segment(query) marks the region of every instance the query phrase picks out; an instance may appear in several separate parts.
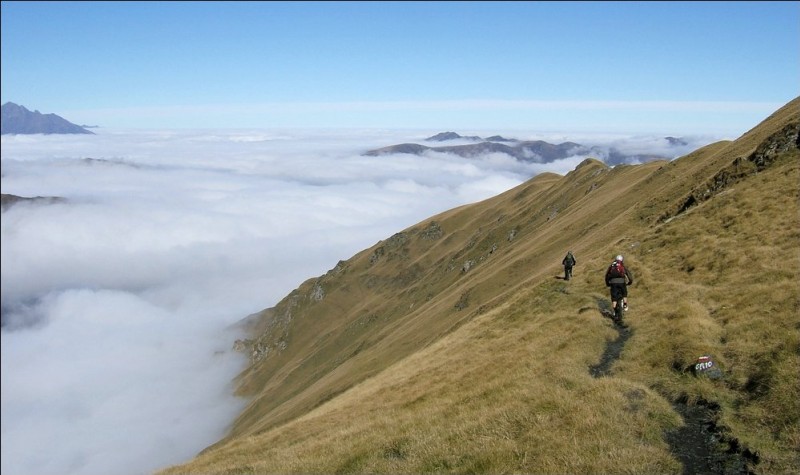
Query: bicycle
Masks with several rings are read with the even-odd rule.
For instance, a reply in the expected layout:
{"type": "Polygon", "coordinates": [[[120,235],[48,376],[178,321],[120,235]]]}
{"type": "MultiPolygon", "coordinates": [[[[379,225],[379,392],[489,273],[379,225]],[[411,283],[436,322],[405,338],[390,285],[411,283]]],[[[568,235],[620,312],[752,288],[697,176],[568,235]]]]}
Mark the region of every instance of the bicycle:
{"type": "Polygon", "coordinates": [[[622,322],[624,311],[624,297],[619,296],[617,300],[615,305],[613,309],[613,319],[615,323],[619,325],[624,327],[626,325],[622,322]]]}

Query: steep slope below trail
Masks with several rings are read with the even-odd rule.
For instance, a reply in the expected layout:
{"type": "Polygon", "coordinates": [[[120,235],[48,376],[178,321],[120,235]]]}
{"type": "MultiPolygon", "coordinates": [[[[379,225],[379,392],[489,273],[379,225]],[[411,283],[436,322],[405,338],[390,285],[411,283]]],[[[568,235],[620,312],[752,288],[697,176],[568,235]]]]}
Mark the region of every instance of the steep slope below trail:
{"type": "Polygon", "coordinates": [[[338,264],[325,275],[306,281],[277,305],[247,319],[254,337],[238,344],[250,354],[252,364],[237,380],[242,395],[251,399],[228,436],[185,465],[167,469],[162,473],[417,473],[421,472],[634,473],[679,473],[687,462],[674,455],[666,436],[687,425],[673,404],[680,400],[690,408],[705,402],[719,406],[713,423],[745,453],[758,454],[744,462],[754,473],[784,473],[800,465],[793,443],[799,438],[796,391],[800,266],[797,183],[800,179],[800,102],[797,98],[736,141],[714,144],[678,160],[612,168],[590,159],[563,177],[547,173],[489,200],[451,210],[404,230],[338,264]],[[604,364],[603,353],[620,335],[603,316],[598,304],[608,298],[602,276],[609,259],[622,252],[637,278],[631,292],[630,334],[604,364]],[[727,376],[719,381],[700,378],[684,371],[699,355],[714,353],[727,376]],[[561,281],[561,257],[571,248],[579,261],[569,282],[561,281]],[[591,368],[602,369],[603,378],[592,377],[591,368]],[[749,273],[755,261],[759,273],[749,273]]]}

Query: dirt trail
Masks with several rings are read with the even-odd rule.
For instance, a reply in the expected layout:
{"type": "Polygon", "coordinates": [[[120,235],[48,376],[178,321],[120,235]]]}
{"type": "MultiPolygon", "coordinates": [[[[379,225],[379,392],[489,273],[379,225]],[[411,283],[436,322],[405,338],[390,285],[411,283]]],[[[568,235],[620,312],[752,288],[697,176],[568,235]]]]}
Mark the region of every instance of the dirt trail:
{"type": "Polygon", "coordinates": [[[688,405],[685,398],[673,402],[673,406],[683,417],[685,425],[677,430],[667,433],[665,439],[669,444],[672,452],[683,464],[683,475],[703,474],[752,475],[751,467],[759,463],[759,456],[739,444],[738,440],[727,436],[725,428],[717,425],[719,405],[705,401],[701,401],[694,405],[688,405]]]}
{"type": "MultiPolygon", "coordinates": [[[[615,328],[618,332],[619,336],[614,341],[608,342],[599,363],[590,367],[590,374],[594,377],[600,377],[609,375],[611,366],[620,356],[623,348],[626,342],[632,333],[630,328],[619,325],[615,323],[615,328]]],[[[604,299],[598,299],[598,306],[602,315],[607,318],[613,320],[613,314],[610,302],[604,299]]]]}
{"type": "MultiPolygon", "coordinates": [[[[725,428],[717,425],[719,405],[705,401],[701,401],[694,405],[688,405],[686,397],[672,402],[673,407],[682,417],[685,424],[678,429],[665,434],[665,441],[669,444],[671,453],[682,462],[683,468],[682,475],[694,475],[698,474],[711,475],[754,475],[750,468],[759,463],[758,454],[740,446],[738,440],[725,436],[725,428]]],[[[613,341],[608,342],[599,363],[589,368],[590,375],[597,378],[610,375],[612,365],[620,356],[625,344],[632,334],[631,328],[614,323],[619,336],[613,341]]],[[[598,299],[598,309],[603,316],[613,321],[613,314],[609,300],[598,299]]]]}

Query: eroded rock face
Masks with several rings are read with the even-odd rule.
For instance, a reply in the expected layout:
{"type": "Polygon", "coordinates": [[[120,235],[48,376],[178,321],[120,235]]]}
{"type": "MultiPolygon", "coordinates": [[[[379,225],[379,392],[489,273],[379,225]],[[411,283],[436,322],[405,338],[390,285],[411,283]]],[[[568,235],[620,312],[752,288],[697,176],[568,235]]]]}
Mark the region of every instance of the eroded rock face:
{"type": "Polygon", "coordinates": [[[783,154],[800,151],[800,121],[789,124],[766,139],[747,157],[741,156],[733,160],[731,164],[719,172],[705,184],[692,191],[675,210],[662,216],[660,221],[666,221],[682,213],[692,207],[718,194],[747,175],[762,171],[770,166],[783,154]]]}
{"type": "Polygon", "coordinates": [[[774,134],[761,144],[757,148],[747,159],[756,165],[759,171],[767,167],[773,162],[782,154],[794,150],[800,150],[800,122],[789,124],[780,131],[774,134]]]}

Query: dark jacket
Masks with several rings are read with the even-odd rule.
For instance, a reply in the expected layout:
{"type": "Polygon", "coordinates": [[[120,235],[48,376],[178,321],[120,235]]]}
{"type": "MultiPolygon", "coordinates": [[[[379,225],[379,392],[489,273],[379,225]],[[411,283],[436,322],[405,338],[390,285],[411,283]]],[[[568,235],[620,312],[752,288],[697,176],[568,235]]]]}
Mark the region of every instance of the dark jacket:
{"type": "Polygon", "coordinates": [[[573,267],[577,262],[572,253],[568,253],[562,261],[562,265],[566,267],[573,267]]]}
{"type": "Polygon", "coordinates": [[[623,266],[625,270],[625,277],[612,277],[611,272],[616,262],[615,260],[608,268],[605,277],[605,282],[608,287],[612,284],[622,284],[631,285],[633,282],[633,277],[630,271],[627,266],[623,266]]]}

